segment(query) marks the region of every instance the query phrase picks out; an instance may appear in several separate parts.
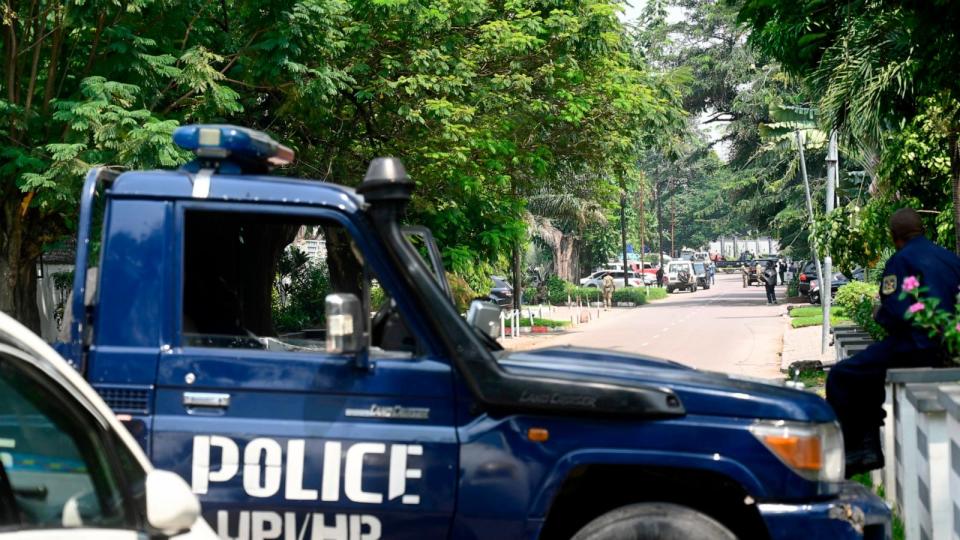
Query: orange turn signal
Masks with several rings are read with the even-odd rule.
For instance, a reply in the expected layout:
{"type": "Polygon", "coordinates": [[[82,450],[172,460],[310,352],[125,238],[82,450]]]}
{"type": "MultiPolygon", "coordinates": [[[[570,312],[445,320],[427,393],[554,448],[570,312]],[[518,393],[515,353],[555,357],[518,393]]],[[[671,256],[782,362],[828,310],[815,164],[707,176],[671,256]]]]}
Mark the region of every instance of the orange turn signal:
{"type": "Polygon", "coordinates": [[[528,439],[533,442],[546,442],[549,438],[549,433],[547,429],[543,428],[538,428],[534,427],[528,429],[527,434],[528,439]]]}
{"type": "Polygon", "coordinates": [[[815,437],[791,435],[768,434],[761,437],[764,444],[781,459],[789,465],[797,469],[808,470],[819,470],[823,467],[821,446],[819,438],[815,437]]]}

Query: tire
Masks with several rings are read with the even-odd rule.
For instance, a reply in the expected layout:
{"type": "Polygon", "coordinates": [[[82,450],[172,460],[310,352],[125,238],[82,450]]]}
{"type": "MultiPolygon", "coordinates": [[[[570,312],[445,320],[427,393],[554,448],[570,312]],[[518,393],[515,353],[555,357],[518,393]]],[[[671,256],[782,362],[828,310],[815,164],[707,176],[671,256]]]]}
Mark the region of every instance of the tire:
{"type": "Polygon", "coordinates": [[[667,287],[667,292],[668,294],[672,294],[674,291],[675,290],[671,287],[667,287]]]}
{"type": "Polygon", "coordinates": [[[702,513],[680,505],[665,503],[642,503],[622,507],[604,514],[590,522],[574,535],[571,540],[697,540],[701,539],[720,540],[738,540],[732,532],[714,519],[702,513]]]}
{"type": "Polygon", "coordinates": [[[595,284],[589,284],[588,283],[587,288],[597,288],[599,287],[595,284]]]}

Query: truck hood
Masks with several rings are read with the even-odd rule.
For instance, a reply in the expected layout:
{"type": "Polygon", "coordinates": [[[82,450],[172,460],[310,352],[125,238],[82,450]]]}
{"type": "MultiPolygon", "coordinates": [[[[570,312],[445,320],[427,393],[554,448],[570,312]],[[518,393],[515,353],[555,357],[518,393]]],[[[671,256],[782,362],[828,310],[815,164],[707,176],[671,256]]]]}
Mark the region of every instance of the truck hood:
{"type": "Polygon", "coordinates": [[[499,361],[502,368],[519,375],[581,381],[585,383],[606,383],[630,386],[666,387],[675,392],[688,414],[731,417],[793,420],[804,422],[825,422],[835,420],[834,412],[825,401],[813,393],[789,388],[780,383],[698,370],[672,361],[637,355],[631,355],[598,349],[567,347],[554,347],[543,349],[503,354],[499,361]]]}

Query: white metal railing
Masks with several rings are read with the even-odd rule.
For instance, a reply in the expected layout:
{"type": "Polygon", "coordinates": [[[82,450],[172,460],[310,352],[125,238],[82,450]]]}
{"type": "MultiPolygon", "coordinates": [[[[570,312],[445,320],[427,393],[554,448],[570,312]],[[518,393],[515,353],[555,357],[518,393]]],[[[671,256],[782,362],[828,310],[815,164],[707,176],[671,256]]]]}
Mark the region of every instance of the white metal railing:
{"type": "Polygon", "coordinates": [[[887,414],[882,434],[885,458],[885,468],[874,475],[875,480],[883,486],[885,499],[895,506],[904,523],[905,538],[909,540],[925,538],[936,539],[960,538],[960,468],[960,383],[960,368],[938,369],[889,369],[887,376],[885,410],[887,414]]]}

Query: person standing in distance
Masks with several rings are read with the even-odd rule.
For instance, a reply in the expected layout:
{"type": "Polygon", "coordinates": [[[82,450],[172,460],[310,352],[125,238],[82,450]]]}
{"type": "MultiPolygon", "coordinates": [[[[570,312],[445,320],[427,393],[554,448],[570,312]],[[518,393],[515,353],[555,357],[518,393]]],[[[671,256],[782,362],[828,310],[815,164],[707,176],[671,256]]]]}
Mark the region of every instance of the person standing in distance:
{"type": "Polygon", "coordinates": [[[604,306],[605,311],[610,308],[612,304],[612,298],[615,287],[614,279],[610,273],[607,273],[603,278],[602,283],[602,287],[604,306]]]}
{"type": "Polygon", "coordinates": [[[913,326],[904,316],[912,302],[910,298],[900,299],[904,278],[915,277],[927,288],[926,297],[939,299],[939,308],[953,313],[960,284],[960,257],[928,240],[923,234],[922,222],[917,212],[905,207],[897,211],[890,217],[890,232],[897,251],[886,263],[880,289],[880,306],[875,316],[876,321],[886,330],[888,336],[859,353],[836,364],[829,372],[826,384],[827,400],[834,409],[843,431],[846,455],[846,473],[848,477],[884,466],[878,428],[883,424],[884,383],[887,369],[898,367],[936,367],[944,364],[946,356],[941,342],[935,338],[931,339],[926,331],[913,326]]]}
{"type": "Polygon", "coordinates": [[[758,276],[763,283],[765,288],[768,305],[777,304],[775,289],[777,281],[777,271],[773,261],[768,261],[762,272],[758,271],[758,276]]]}
{"type": "Polygon", "coordinates": [[[656,274],[657,286],[661,288],[664,286],[664,270],[662,265],[657,268],[656,274]]]}
{"type": "Polygon", "coordinates": [[[784,276],[786,269],[786,264],[782,257],[779,257],[776,263],[777,271],[779,278],[779,283],[785,283],[784,276]]]}

